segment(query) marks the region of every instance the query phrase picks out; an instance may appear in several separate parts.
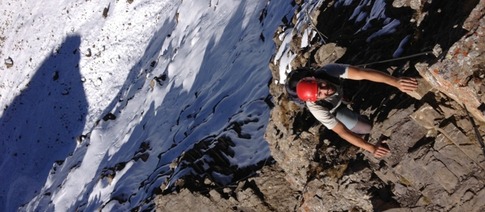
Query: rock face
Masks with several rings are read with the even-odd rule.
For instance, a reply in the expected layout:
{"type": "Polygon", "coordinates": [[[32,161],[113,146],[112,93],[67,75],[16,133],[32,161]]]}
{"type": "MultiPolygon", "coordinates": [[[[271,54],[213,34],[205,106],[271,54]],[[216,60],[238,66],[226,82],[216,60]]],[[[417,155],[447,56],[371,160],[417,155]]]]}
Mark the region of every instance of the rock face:
{"type": "MultiPolygon", "coordinates": [[[[204,191],[182,188],[177,192],[159,196],[157,204],[158,211],[187,211],[192,204],[197,211],[430,211],[485,211],[485,157],[478,140],[485,135],[484,95],[485,61],[485,1],[471,0],[462,2],[397,0],[391,5],[386,5],[386,12],[390,18],[371,20],[375,27],[367,31],[359,30],[366,24],[361,22],[349,23],[357,8],[372,10],[371,6],[364,6],[358,1],[338,6],[338,2],[324,1],[311,15],[313,24],[326,38],[325,42],[318,38],[311,39],[309,47],[301,48],[305,27],[303,22],[295,17],[292,23],[295,29],[291,49],[297,55],[291,65],[294,69],[303,66],[319,66],[331,62],[359,64],[388,59],[390,55],[420,55],[404,59],[370,64],[371,68],[388,72],[396,76],[414,76],[419,78],[420,86],[415,93],[405,94],[388,86],[366,82],[348,82],[353,103],[348,106],[368,117],[373,123],[372,133],[364,137],[371,143],[381,142],[388,145],[393,154],[383,159],[378,159],[346,142],[317,122],[303,106],[289,100],[281,83],[274,83],[270,85],[274,106],[265,135],[276,163],[262,168],[255,177],[239,181],[237,185],[221,188],[207,182],[204,191]],[[393,35],[382,36],[378,39],[367,39],[379,29],[379,24],[386,24],[394,20],[400,21],[401,25],[393,35]],[[394,50],[407,39],[408,47],[402,53],[394,50]],[[418,54],[430,50],[437,56],[418,54]],[[476,128],[469,120],[476,121],[476,128]]],[[[276,82],[283,81],[278,64],[269,64],[276,82]]],[[[276,34],[275,43],[281,43],[276,34]]]]}
{"type": "MultiPolygon", "coordinates": [[[[272,155],[278,163],[287,173],[287,178],[292,187],[302,192],[303,198],[298,210],[309,211],[356,210],[368,211],[395,208],[419,210],[433,210],[480,211],[484,209],[485,203],[481,202],[484,191],[484,156],[477,141],[471,124],[462,105],[465,105],[475,120],[480,121],[480,132],[483,133],[483,82],[483,50],[484,2],[469,1],[463,5],[410,1],[396,2],[393,4],[414,9],[411,17],[420,19],[416,26],[420,31],[430,30],[431,22],[438,20],[431,8],[441,10],[442,21],[458,21],[467,18],[462,25],[468,32],[452,32],[457,40],[449,40],[439,37],[432,38],[440,42],[434,45],[426,35],[414,33],[415,45],[410,48],[440,50],[441,45],[446,49],[437,59],[421,58],[408,60],[400,65],[377,64],[375,69],[388,70],[395,75],[421,76],[419,90],[409,96],[395,91],[382,85],[369,85],[361,83],[362,90],[380,90],[371,94],[358,93],[354,97],[353,109],[359,109],[374,122],[374,130],[367,138],[369,142],[386,142],[392,151],[392,155],[382,160],[377,160],[367,153],[362,153],[324,129],[310,117],[304,108],[298,108],[286,99],[281,85],[272,85],[271,90],[277,105],[272,112],[272,123],[268,127],[266,137],[272,148],[272,155]],[[451,13],[451,9],[461,5],[459,15],[451,13]],[[472,11],[470,5],[475,6],[472,11]],[[423,8],[429,8],[427,12],[423,8]]],[[[307,64],[318,66],[335,61],[353,64],[360,64],[356,57],[346,55],[336,58],[326,44],[326,50],[315,53],[315,61],[309,60],[307,64]],[[327,57],[336,59],[320,63],[321,52],[329,52],[327,57]]],[[[340,46],[355,54],[357,41],[348,41],[335,35],[322,24],[320,30],[340,46]]],[[[359,55],[365,53],[378,57],[374,50],[387,50],[370,43],[360,47],[359,55]]],[[[449,23],[443,23],[440,28],[433,26],[436,34],[444,33],[451,28],[449,23]]],[[[325,13],[321,13],[318,20],[326,20],[325,13]]],[[[391,40],[387,40],[389,47],[393,45],[391,40]]],[[[330,5],[325,10],[332,10],[330,5]]]]}
{"type": "Polygon", "coordinates": [[[297,207],[297,201],[295,201],[298,197],[299,193],[287,186],[284,178],[285,174],[279,167],[273,164],[265,167],[257,173],[261,176],[238,182],[237,185],[230,187],[217,187],[213,185],[206,185],[205,190],[195,192],[188,189],[184,188],[174,194],[159,196],[156,201],[157,207],[157,211],[205,211],[209,212],[216,211],[287,211],[297,207]]]}

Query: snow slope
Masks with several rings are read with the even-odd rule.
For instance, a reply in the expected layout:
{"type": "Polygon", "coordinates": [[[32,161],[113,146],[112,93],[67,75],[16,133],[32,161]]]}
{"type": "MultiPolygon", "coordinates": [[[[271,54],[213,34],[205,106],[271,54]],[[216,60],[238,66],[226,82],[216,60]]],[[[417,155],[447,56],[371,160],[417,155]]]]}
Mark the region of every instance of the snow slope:
{"type": "MultiPolygon", "coordinates": [[[[0,56],[6,63],[0,66],[0,156],[0,211],[60,211],[127,210],[137,207],[150,208],[149,200],[154,191],[164,183],[168,187],[180,176],[197,173],[174,162],[199,142],[230,138],[234,154],[226,155],[229,164],[243,167],[255,164],[269,157],[269,151],[263,136],[269,113],[267,100],[270,75],[268,64],[274,51],[273,34],[284,16],[291,17],[293,8],[288,1],[231,0],[125,1],[104,0],[98,1],[75,0],[71,1],[55,0],[44,2],[29,0],[21,1],[1,0],[0,56]],[[6,66],[11,58],[13,66],[6,66]]],[[[213,177],[224,181],[231,177],[213,171],[213,177]]]]}

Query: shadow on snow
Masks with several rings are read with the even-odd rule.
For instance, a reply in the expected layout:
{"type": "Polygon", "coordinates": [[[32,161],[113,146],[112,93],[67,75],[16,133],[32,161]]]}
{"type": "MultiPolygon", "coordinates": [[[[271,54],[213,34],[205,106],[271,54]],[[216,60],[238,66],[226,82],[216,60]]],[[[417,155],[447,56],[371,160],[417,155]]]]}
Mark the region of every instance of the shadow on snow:
{"type": "Polygon", "coordinates": [[[0,183],[0,211],[13,211],[28,201],[41,190],[54,163],[61,164],[66,157],[76,148],[76,139],[83,131],[88,106],[78,65],[80,58],[79,46],[81,36],[73,35],[66,38],[59,48],[46,58],[26,87],[7,108],[0,120],[1,159],[0,172],[2,176],[0,183]]]}

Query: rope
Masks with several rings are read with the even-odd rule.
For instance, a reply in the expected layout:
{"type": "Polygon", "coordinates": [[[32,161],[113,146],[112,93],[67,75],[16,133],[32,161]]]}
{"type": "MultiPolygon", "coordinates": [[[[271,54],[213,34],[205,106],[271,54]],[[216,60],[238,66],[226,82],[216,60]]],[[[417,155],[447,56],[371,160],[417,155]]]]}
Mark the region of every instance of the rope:
{"type": "Polygon", "coordinates": [[[482,137],[474,120],[471,116],[466,106],[464,104],[463,106],[470,121],[474,130],[475,135],[480,146],[481,146],[481,151],[482,149],[484,156],[485,154],[485,145],[482,137]]]}
{"type": "Polygon", "coordinates": [[[309,11],[305,11],[305,15],[306,14],[310,24],[313,29],[317,32],[321,39],[324,44],[326,44],[325,40],[329,38],[328,37],[324,35],[324,34],[319,31],[313,22],[308,12],[309,11]]]}
{"type": "Polygon", "coordinates": [[[411,55],[401,57],[385,60],[378,61],[369,63],[356,65],[356,66],[360,67],[364,67],[370,65],[385,63],[390,62],[402,60],[412,58],[421,56],[431,54],[434,52],[432,51],[426,51],[428,52],[423,52],[411,55]]]}

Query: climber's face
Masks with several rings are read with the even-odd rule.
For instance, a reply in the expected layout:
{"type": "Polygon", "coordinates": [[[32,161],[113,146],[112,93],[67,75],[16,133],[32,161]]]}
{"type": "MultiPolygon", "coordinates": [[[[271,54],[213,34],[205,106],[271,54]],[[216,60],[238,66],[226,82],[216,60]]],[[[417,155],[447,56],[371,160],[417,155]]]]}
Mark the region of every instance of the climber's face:
{"type": "Polygon", "coordinates": [[[331,84],[324,80],[317,80],[318,89],[317,98],[319,100],[325,99],[326,98],[334,94],[336,91],[335,87],[331,85],[331,84]]]}

